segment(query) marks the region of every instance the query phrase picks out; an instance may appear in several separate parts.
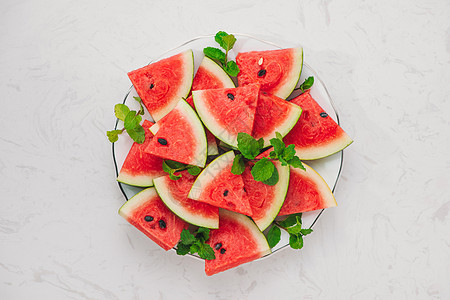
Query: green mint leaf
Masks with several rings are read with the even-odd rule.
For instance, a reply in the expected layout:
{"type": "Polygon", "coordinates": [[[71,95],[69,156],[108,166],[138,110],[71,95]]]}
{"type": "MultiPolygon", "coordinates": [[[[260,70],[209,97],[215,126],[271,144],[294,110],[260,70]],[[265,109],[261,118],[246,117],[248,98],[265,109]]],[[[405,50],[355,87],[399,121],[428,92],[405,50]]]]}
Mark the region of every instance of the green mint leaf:
{"type": "Polygon", "coordinates": [[[184,244],[180,242],[179,242],[177,246],[176,253],[179,255],[185,255],[190,252],[190,247],[192,246],[184,244]]]}
{"type": "Polygon", "coordinates": [[[202,242],[196,241],[195,243],[190,246],[190,253],[193,254],[197,253],[199,250],[202,244],[200,243],[202,242]]]}
{"type": "Polygon", "coordinates": [[[174,170],[172,169],[169,174],[169,177],[170,179],[175,181],[180,179],[183,176],[181,175],[176,175],[174,174],[176,170],[174,170]]]}
{"type": "Polygon", "coordinates": [[[207,260],[213,260],[216,258],[215,255],[214,251],[210,245],[208,244],[202,244],[202,245],[198,251],[199,256],[204,259],[207,260]]]}
{"type": "Polygon", "coordinates": [[[195,236],[188,230],[187,229],[183,229],[180,235],[180,243],[181,243],[185,245],[189,245],[193,244],[196,240],[195,236]]]}
{"type": "Polygon", "coordinates": [[[301,218],[302,217],[302,213],[296,213],[298,214],[294,214],[290,215],[284,220],[280,222],[279,223],[280,226],[286,228],[293,226],[297,224],[297,217],[301,218]]]}
{"type": "Polygon", "coordinates": [[[251,174],[252,174],[255,181],[264,181],[270,179],[274,171],[275,167],[273,163],[266,158],[265,157],[254,163],[256,164],[252,167],[251,174]]]}
{"type": "Polygon", "coordinates": [[[207,47],[203,49],[203,51],[205,55],[206,56],[214,60],[220,61],[219,62],[223,65],[227,64],[226,63],[226,54],[221,50],[217,48],[211,47],[207,47]]]}
{"type": "Polygon", "coordinates": [[[225,43],[223,39],[225,36],[229,36],[227,35],[229,34],[223,31],[218,31],[220,32],[217,32],[215,36],[215,40],[222,48],[226,50],[225,43]]]}
{"type": "Polygon", "coordinates": [[[172,169],[178,170],[186,168],[187,165],[176,161],[169,160],[165,160],[166,165],[172,169]]]}
{"type": "Polygon", "coordinates": [[[291,247],[291,248],[296,249],[301,249],[303,246],[303,237],[300,235],[295,235],[291,234],[289,239],[289,243],[291,247]]]}
{"type": "Polygon", "coordinates": [[[259,155],[261,148],[259,142],[250,135],[249,134],[240,132],[237,137],[238,147],[239,150],[244,157],[248,159],[255,159],[256,156],[259,155]]]}
{"type": "Polygon", "coordinates": [[[140,144],[142,144],[145,140],[145,131],[143,127],[138,124],[136,127],[129,129],[127,129],[127,132],[130,137],[136,142],[140,144]]]}
{"type": "Polygon", "coordinates": [[[227,63],[224,67],[224,71],[229,75],[233,77],[235,77],[239,74],[240,70],[236,63],[236,62],[233,61],[231,60],[227,62],[227,63]]]}
{"type": "Polygon", "coordinates": [[[118,139],[118,135],[122,133],[122,130],[110,130],[112,131],[107,131],[107,136],[110,142],[113,143],[117,141],[118,139]]]}
{"type": "Polygon", "coordinates": [[[309,89],[313,86],[314,82],[314,77],[311,76],[306,79],[305,80],[300,86],[299,88],[304,92],[304,91],[309,89]]]}
{"type": "Polygon", "coordinates": [[[298,156],[294,156],[293,158],[286,162],[289,164],[289,165],[295,168],[299,168],[306,171],[306,170],[298,156]]]}
{"type": "Polygon", "coordinates": [[[197,166],[189,166],[187,169],[189,174],[194,175],[192,176],[196,176],[201,172],[201,168],[197,166]]]}
{"type": "Polygon", "coordinates": [[[120,120],[124,121],[127,115],[129,114],[130,110],[125,104],[116,104],[114,108],[114,110],[116,118],[120,119],[120,120]]]}
{"type": "Polygon", "coordinates": [[[275,152],[277,156],[278,157],[282,157],[283,151],[284,153],[285,146],[284,142],[281,140],[276,138],[272,138],[271,140],[270,138],[270,143],[273,147],[273,152],[275,152]]]}
{"type": "Polygon", "coordinates": [[[313,230],[311,229],[303,229],[299,232],[304,236],[305,236],[313,232],[313,230]]]}
{"type": "Polygon", "coordinates": [[[298,226],[297,225],[287,228],[287,232],[292,235],[297,235],[302,231],[301,226],[298,226]]]}
{"type": "Polygon", "coordinates": [[[245,169],[245,163],[242,154],[237,154],[234,159],[233,162],[232,169],[231,167],[231,172],[236,175],[239,175],[243,173],[245,169]]]}
{"type": "Polygon", "coordinates": [[[144,115],[144,109],[141,98],[139,97],[134,97],[133,95],[133,97],[140,105],[140,109],[138,113],[141,115],[144,115]]]}
{"type": "Polygon", "coordinates": [[[280,140],[281,141],[283,141],[283,136],[278,132],[276,132],[276,138],[280,140]]]}
{"type": "Polygon", "coordinates": [[[129,111],[124,120],[124,126],[127,131],[128,131],[137,127],[138,127],[142,119],[143,118],[139,115],[138,115],[136,111],[129,111]]]}
{"type": "Polygon", "coordinates": [[[203,242],[207,241],[209,238],[210,229],[208,228],[203,227],[199,227],[196,233],[196,238],[203,242]]]}
{"type": "Polygon", "coordinates": [[[281,232],[280,228],[275,225],[273,225],[268,232],[267,236],[267,240],[270,248],[272,248],[278,244],[281,238],[281,232]]]}
{"type": "Polygon", "coordinates": [[[296,145],[292,144],[288,146],[284,149],[284,150],[282,155],[285,160],[288,161],[292,159],[295,155],[296,153],[295,146],[296,145]]]}
{"type": "Polygon", "coordinates": [[[265,184],[270,186],[274,186],[279,180],[279,174],[277,168],[275,167],[273,172],[270,178],[266,180],[262,181],[265,184]]]}
{"type": "Polygon", "coordinates": [[[273,159],[277,158],[277,155],[275,151],[271,151],[269,154],[269,157],[273,159]]]}
{"type": "Polygon", "coordinates": [[[264,148],[264,140],[265,139],[261,138],[256,142],[258,142],[259,148],[262,149],[264,148]]]}
{"type": "Polygon", "coordinates": [[[225,49],[227,52],[232,49],[236,41],[235,35],[229,34],[222,37],[222,41],[224,45],[222,46],[221,44],[221,47],[225,49]]]}
{"type": "Polygon", "coordinates": [[[163,162],[162,167],[164,172],[169,173],[170,173],[170,172],[172,168],[168,166],[166,162],[168,160],[163,160],[163,162]]]}
{"type": "Polygon", "coordinates": [[[296,224],[301,227],[302,223],[302,219],[300,218],[302,218],[300,214],[300,216],[298,215],[296,215],[296,224]]]}

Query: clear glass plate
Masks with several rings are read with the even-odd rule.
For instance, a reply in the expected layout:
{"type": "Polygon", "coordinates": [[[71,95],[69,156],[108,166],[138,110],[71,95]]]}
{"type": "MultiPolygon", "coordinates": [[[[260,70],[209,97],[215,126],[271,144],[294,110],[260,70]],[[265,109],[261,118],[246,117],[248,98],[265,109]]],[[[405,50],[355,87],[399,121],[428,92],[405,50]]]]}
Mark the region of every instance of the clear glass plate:
{"type": "MultiPolygon", "coordinates": [[[[298,84],[299,86],[308,76],[314,76],[315,81],[310,93],[313,97],[331,118],[333,118],[339,125],[339,117],[331,98],[323,82],[317,73],[308,64],[304,62],[301,77],[298,84]]],[[[332,190],[334,192],[343,164],[343,150],[326,158],[305,162],[318,172],[324,179],[332,190]]],[[[270,50],[302,46],[298,44],[286,44],[280,45],[251,36],[244,34],[235,33],[237,41],[233,49],[229,53],[231,59],[234,59],[237,53],[242,52],[260,50],[270,50]]],[[[202,49],[209,46],[218,47],[214,39],[214,35],[198,37],[188,41],[179,46],[164,53],[154,60],[149,63],[174,55],[188,49],[192,49],[194,54],[195,71],[197,70],[203,57],[202,49]]],[[[122,135],[117,142],[112,144],[112,150],[114,163],[117,176],[133,142],[127,135],[122,135]]],[[[303,228],[311,228],[322,214],[323,210],[315,211],[303,213],[303,228]]],[[[125,96],[123,103],[125,103],[131,108],[138,110],[139,106],[132,96],[138,96],[132,85],[125,96]]],[[[118,184],[126,200],[127,200],[143,189],[119,183],[118,184]]],[[[282,230],[282,237],[280,242],[272,250],[272,254],[289,245],[289,237],[287,233],[282,230]]],[[[153,120],[147,111],[143,117],[144,119],[153,120]]],[[[292,98],[300,94],[295,91],[288,99],[292,98]]],[[[115,129],[118,129],[118,120],[116,120],[115,129]]]]}

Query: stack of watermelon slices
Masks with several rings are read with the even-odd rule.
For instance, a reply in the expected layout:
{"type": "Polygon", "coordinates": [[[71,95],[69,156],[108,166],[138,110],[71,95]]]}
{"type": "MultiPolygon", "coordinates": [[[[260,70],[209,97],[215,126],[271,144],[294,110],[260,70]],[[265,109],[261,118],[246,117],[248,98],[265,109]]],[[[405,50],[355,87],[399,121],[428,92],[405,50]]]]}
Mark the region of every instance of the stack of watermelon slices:
{"type": "MultiPolygon", "coordinates": [[[[121,215],[164,249],[171,249],[178,243],[181,231],[191,225],[211,228],[209,243],[215,251],[216,259],[206,261],[205,269],[208,276],[259,258],[271,252],[263,233],[276,217],[335,206],[336,202],[330,189],[318,173],[305,164],[306,171],[290,168],[275,162],[280,178],[276,185],[270,186],[254,180],[251,174],[252,162],[248,162],[242,176],[230,173],[235,155],[232,150],[219,155],[217,139],[228,149],[237,149],[237,133],[245,132],[258,139],[263,138],[266,146],[270,146],[269,141],[278,131],[283,136],[286,144],[294,144],[298,155],[303,161],[325,157],[342,150],[353,141],[323,110],[307,91],[290,101],[285,100],[291,93],[299,81],[303,63],[303,48],[277,50],[240,53],[235,57],[240,70],[237,80],[239,86],[235,87],[233,80],[211,59],[204,57],[194,77],[193,52],[189,50],[128,73],[130,79],[155,123],[145,120],[143,124],[146,138],[144,144],[134,143],[119,173],[117,180],[123,183],[146,188],[126,202],[119,211],[121,215]],[[171,160],[203,168],[200,174],[194,176],[187,171],[175,174],[183,176],[178,180],[171,180],[168,174],[163,171],[163,160],[171,160]],[[210,163],[206,165],[207,157],[215,154],[210,163]]],[[[268,155],[270,149],[259,157],[268,155]]]]}

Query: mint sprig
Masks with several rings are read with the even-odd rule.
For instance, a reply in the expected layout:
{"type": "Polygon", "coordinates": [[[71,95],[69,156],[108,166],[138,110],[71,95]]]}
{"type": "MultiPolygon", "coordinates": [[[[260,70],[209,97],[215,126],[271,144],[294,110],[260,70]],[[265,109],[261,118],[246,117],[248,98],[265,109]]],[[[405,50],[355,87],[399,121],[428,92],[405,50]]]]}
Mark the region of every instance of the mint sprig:
{"type": "Polygon", "coordinates": [[[215,41],[226,51],[224,52],[220,49],[213,47],[207,47],[203,49],[204,55],[214,60],[219,63],[219,65],[223,68],[225,72],[231,76],[236,77],[239,72],[239,68],[236,63],[232,60],[228,61],[228,53],[234,46],[236,39],[234,35],[227,33],[223,31],[218,31],[215,36],[215,41]]]}
{"type": "Polygon", "coordinates": [[[289,244],[291,248],[296,249],[301,249],[303,246],[303,237],[313,232],[312,228],[302,228],[302,212],[297,214],[289,215],[285,220],[281,221],[276,221],[267,234],[267,239],[270,247],[272,248],[277,245],[281,238],[281,228],[287,231],[289,235],[289,244]]]}
{"type": "Polygon", "coordinates": [[[124,122],[124,126],[122,129],[116,130],[107,131],[107,136],[110,142],[115,143],[118,139],[119,135],[126,131],[131,138],[137,143],[142,144],[145,140],[145,132],[144,128],[140,124],[143,118],[140,116],[144,114],[144,110],[141,99],[138,97],[133,97],[140,105],[140,110],[138,111],[131,110],[124,104],[116,104],[114,108],[115,116],[120,120],[124,122]]]}
{"type": "Polygon", "coordinates": [[[189,253],[193,254],[197,253],[202,258],[206,260],[211,260],[215,259],[215,255],[214,251],[210,245],[205,242],[209,239],[210,228],[199,227],[195,233],[195,235],[188,230],[184,228],[180,235],[180,240],[177,245],[176,253],[179,255],[185,255],[189,253]]]}
{"type": "Polygon", "coordinates": [[[306,78],[302,84],[297,88],[294,89],[296,90],[300,89],[302,92],[302,93],[309,89],[313,86],[314,82],[314,78],[315,77],[311,76],[307,78],[306,78]]]}
{"type": "Polygon", "coordinates": [[[180,172],[184,170],[187,170],[189,174],[193,175],[194,176],[198,175],[201,171],[202,170],[200,167],[191,165],[184,164],[176,161],[168,160],[163,160],[163,163],[162,167],[164,172],[169,173],[169,176],[171,180],[177,180],[181,178],[183,176],[180,174],[176,174],[174,173],[180,172]]]}

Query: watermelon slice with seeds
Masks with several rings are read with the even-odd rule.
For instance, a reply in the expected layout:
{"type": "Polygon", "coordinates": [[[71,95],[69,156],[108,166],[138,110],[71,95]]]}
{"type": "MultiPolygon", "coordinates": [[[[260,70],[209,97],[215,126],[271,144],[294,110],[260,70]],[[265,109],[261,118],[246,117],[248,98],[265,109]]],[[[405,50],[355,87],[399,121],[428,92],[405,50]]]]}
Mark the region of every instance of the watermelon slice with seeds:
{"type": "Polygon", "coordinates": [[[180,100],[175,108],[171,112],[158,122],[153,125],[150,129],[155,135],[145,150],[145,152],[167,159],[177,161],[186,164],[204,167],[207,155],[207,148],[205,131],[203,126],[197,115],[188,103],[184,100],[180,100]]]}
{"type": "Polygon", "coordinates": [[[210,260],[205,260],[205,273],[209,276],[238,266],[252,261],[271,253],[271,250],[265,237],[255,224],[254,222],[244,215],[222,209],[220,209],[219,229],[211,230],[209,238],[207,242],[214,250],[216,259],[210,260]]]}
{"type": "Polygon", "coordinates": [[[163,159],[159,157],[149,154],[144,151],[153,138],[153,134],[149,130],[153,123],[145,119],[142,125],[145,131],[145,140],[143,144],[139,144],[134,142],[122,166],[116,181],[130,185],[142,187],[146,187],[153,186],[153,179],[158,177],[167,175],[162,168],[163,159]]]}
{"type": "Polygon", "coordinates": [[[194,91],[192,92],[195,107],[202,121],[209,130],[219,139],[229,145],[237,148],[237,136],[239,132],[252,133],[258,97],[259,85],[247,85],[249,86],[224,89],[215,89],[194,91]]]}
{"type": "Polygon", "coordinates": [[[287,101],[274,95],[269,94],[266,92],[260,92],[259,95],[258,102],[256,110],[252,135],[255,139],[263,138],[265,143],[264,147],[270,146],[270,139],[277,137],[275,132],[279,132],[284,137],[296,124],[303,110],[297,105],[287,101]]]}
{"type": "Polygon", "coordinates": [[[194,69],[194,63],[192,50],[188,50],[181,53],[165,59],[156,62],[139,69],[129,72],[128,75],[143,103],[154,120],[158,121],[173,109],[181,98],[186,98],[190,91],[192,85],[194,69]]]}
{"type": "Polygon", "coordinates": [[[281,216],[332,207],[336,206],[337,204],[332,192],[325,181],[316,171],[303,162],[306,171],[298,168],[290,168],[290,173],[289,186],[285,200],[278,215],[281,216]]]}
{"type": "Polygon", "coordinates": [[[168,175],[163,177],[155,178],[154,183],[155,187],[160,197],[169,209],[178,216],[184,220],[194,225],[209,228],[218,228],[219,224],[219,211],[217,207],[188,198],[188,194],[196,178],[197,177],[192,175],[186,170],[175,174],[183,176],[177,180],[172,180],[168,175]]]}
{"type": "Polygon", "coordinates": [[[252,215],[252,212],[247,195],[244,188],[244,183],[241,175],[236,175],[231,172],[231,167],[235,156],[233,151],[229,151],[213,160],[198,176],[191,189],[188,196],[191,199],[197,200],[215,206],[223,208],[250,216],[252,215]]]}
{"type": "Polygon", "coordinates": [[[292,93],[299,80],[303,64],[303,48],[294,48],[274,50],[243,52],[239,53],[236,57],[236,62],[240,70],[237,77],[239,86],[257,83],[261,84],[261,90],[285,99],[292,93]]]}
{"type": "Polygon", "coordinates": [[[352,143],[352,140],[344,131],[323,109],[312,97],[308,91],[289,101],[301,107],[303,111],[301,116],[297,123],[294,127],[284,139],[285,145],[295,144],[296,155],[303,160],[310,160],[322,158],[333,154],[342,150],[352,143]]]}
{"type": "Polygon", "coordinates": [[[119,214],[123,217],[131,224],[142,232],[160,246],[166,251],[174,247],[179,242],[181,231],[188,228],[188,224],[170,211],[164,204],[156,192],[155,188],[151,187],[144,190],[129,199],[119,210],[119,214]]]}

